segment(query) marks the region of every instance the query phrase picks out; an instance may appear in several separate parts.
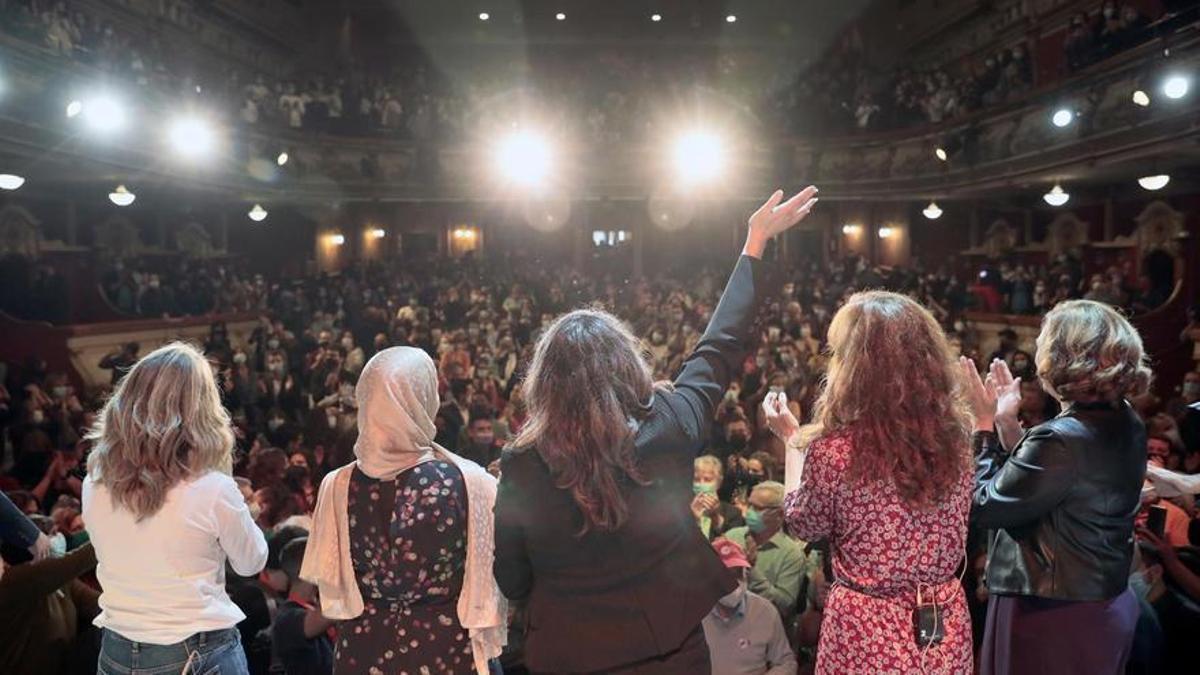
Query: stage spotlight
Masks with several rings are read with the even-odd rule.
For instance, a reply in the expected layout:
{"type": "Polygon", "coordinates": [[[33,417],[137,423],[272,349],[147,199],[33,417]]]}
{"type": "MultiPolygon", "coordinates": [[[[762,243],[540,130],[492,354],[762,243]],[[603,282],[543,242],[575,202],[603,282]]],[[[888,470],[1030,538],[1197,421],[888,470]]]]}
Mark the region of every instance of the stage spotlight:
{"type": "Polygon", "coordinates": [[[490,19],[490,15],[486,12],[483,12],[479,13],[478,17],[480,21],[487,21],[490,19]]]}
{"type": "Polygon", "coordinates": [[[281,167],[287,164],[289,159],[289,155],[285,150],[279,153],[276,159],[276,164],[281,167]]]}
{"type": "Polygon", "coordinates": [[[266,219],[268,215],[268,211],[263,208],[261,204],[256,203],[251,210],[247,214],[250,219],[255,222],[261,222],[266,219]]]}
{"type": "Polygon", "coordinates": [[[943,214],[943,210],[936,204],[936,201],[931,201],[929,205],[922,212],[925,217],[930,220],[936,220],[943,214]]]}
{"type": "Polygon", "coordinates": [[[1063,108],[1055,111],[1052,117],[1052,122],[1056,127],[1063,128],[1069,126],[1075,118],[1075,113],[1069,109],[1063,108]]]}
{"type": "Polygon", "coordinates": [[[1065,192],[1060,184],[1056,183],[1050,191],[1042,196],[1044,200],[1047,204],[1057,207],[1067,203],[1070,197],[1069,193],[1065,192]]]}
{"type": "Polygon", "coordinates": [[[1171,99],[1180,99],[1187,95],[1190,87],[1190,81],[1185,75],[1176,74],[1168,77],[1164,82],[1162,88],[1164,95],[1171,99]]]}
{"type": "Polygon", "coordinates": [[[1166,174],[1145,176],[1138,179],[1138,182],[1141,187],[1149,191],[1156,191],[1166,187],[1170,180],[1170,176],[1166,174]]]}
{"type": "Polygon", "coordinates": [[[560,21],[564,21],[566,18],[566,14],[561,12],[560,12],[555,15],[556,20],[560,21]]]}
{"type": "Polygon", "coordinates": [[[728,23],[734,23],[738,20],[737,19],[736,15],[734,15],[730,14],[725,17],[725,21],[728,23]]]}
{"type": "Polygon", "coordinates": [[[379,239],[386,237],[386,231],[381,228],[374,228],[369,231],[369,233],[372,238],[379,239]]]}
{"type": "Polygon", "coordinates": [[[1149,106],[1151,102],[1150,98],[1144,90],[1138,89],[1132,93],[1132,102],[1137,105],[1143,107],[1149,106]]]}
{"type": "Polygon", "coordinates": [[[209,123],[203,119],[195,116],[185,116],[175,120],[170,126],[168,132],[168,138],[172,146],[179,154],[188,159],[197,159],[211,154],[216,145],[216,136],[215,132],[209,123]]]}
{"type": "Polygon", "coordinates": [[[116,186],[113,192],[109,193],[108,197],[113,204],[123,208],[131,204],[136,200],[136,195],[128,190],[123,184],[116,186]]]}
{"type": "Polygon", "coordinates": [[[344,245],[345,241],[345,236],[340,233],[336,233],[329,236],[329,239],[332,244],[336,246],[340,246],[344,245]]]}
{"type": "MultiPolygon", "coordinates": [[[[100,95],[81,104],[80,111],[87,127],[92,131],[102,134],[108,134],[118,132],[126,126],[126,113],[124,107],[114,98],[108,95],[100,95]]],[[[68,105],[68,115],[70,116],[71,105],[68,105]]]]}
{"type": "Polygon", "coordinates": [[[659,22],[663,19],[662,18],[661,14],[656,13],[651,15],[651,18],[650,16],[652,22],[659,22]]]}
{"type": "Polygon", "coordinates": [[[529,187],[538,187],[546,181],[552,164],[552,153],[549,142],[541,135],[529,130],[520,130],[504,138],[497,144],[494,157],[496,167],[500,174],[508,180],[529,187]]]}
{"type": "Polygon", "coordinates": [[[935,150],[935,155],[939,160],[944,162],[948,160],[948,153],[944,148],[939,146],[935,150]]]}
{"type": "Polygon", "coordinates": [[[704,130],[693,130],[682,135],[676,139],[672,152],[672,159],[678,176],[684,184],[693,184],[707,182],[719,176],[723,172],[725,161],[725,149],[721,138],[713,132],[704,130]]]}
{"type": "Polygon", "coordinates": [[[845,235],[856,235],[860,234],[862,230],[862,226],[858,224],[846,224],[842,226],[842,233],[845,235]]]}
{"type": "Polygon", "coordinates": [[[26,179],[21,176],[13,174],[0,174],[0,190],[13,191],[18,189],[25,183],[26,179]]]}
{"type": "Polygon", "coordinates": [[[71,100],[66,107],[66,116],[69,118],[73,118],[77,116],[82,112],[83,106],[82,102],[78,100],[71,100]]]}

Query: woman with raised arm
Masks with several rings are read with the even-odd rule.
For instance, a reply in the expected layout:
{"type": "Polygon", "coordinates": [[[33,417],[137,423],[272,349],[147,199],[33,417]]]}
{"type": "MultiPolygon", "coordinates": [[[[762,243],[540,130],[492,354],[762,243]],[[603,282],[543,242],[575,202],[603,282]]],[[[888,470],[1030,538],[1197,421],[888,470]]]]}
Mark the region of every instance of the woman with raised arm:
{"type": "Polygon", "coordinates": [[[248,666],[236,625],[246,617],[225,592],[226,561],[241,576],[255,576],[265,565],[268,551],[264,536],[254,521],[231,472],[234,437],[210,364],[195,347],[177,342],[155,350],[131,366],[100,413],[88,437],[95,442],[82,491],[83,514],[98,562],[97,577],[103,590],[98,602],[102,611],[94,623],[104,629],[98,667],[100,674],[140,672],[248,673],[248,666]]]}
{"type": "Polygon", "coordinates": [[[524,662],[535,673],[708,673],[711,669],[701,622],[718,600],[737,585],[702,534],[689,508],[692,496],[693,461],[704,446],[717,405],[744,357],[757,307],[772,292],[761,257],[768,242],[805,217],[816,203],[816,188],[809,187],[783,203],[780,190],[750,217],[746,244],[706,331],[671,387],[655,388],[642,346],[623,323],[605,312],[583,309],[559,317],[540,338],[522,389],[530,417],[502,461],[496,508],[496,578],[508,599],[529,603],[524,662]]]}
{"type": "Polygon", "coordinates": [[[970,415],[961,392],[957,363],[943,331],[931,314],[911,298],[893,293],[873,291],[854,294],[835,315],[828,330],[829,368],[810,426],[802,430],[782,394],[772,394],[763,402],[769,427],[787,444],[789,494],[784,503],[788,531],[804,541],[828,540],[835,579],[824,609],[816,662],[817,673],[971,673],[973,660],[970,617],[958,572],[964,561],[971,483],[969,433],[970,415]]]}
{"type": "Polygon", "coordinates": [[[1139,613],[1138,602],[1128,583],[1133,551],[1134,518],[1139,508],[1147,457],[1146,428],[1126,399],[1145,393],[1151,380],[1140,336],[1133,326],[1113,308],[1098,302],[1079,300],[1060,303],[1044,317],[1035,355],[1038,376],[1045,390],[1064,404],[1062,414],[1023,433],[1018,420],[1021,380],[1012,376],[1003,360],[993,361],[986,381],[981,381],[974,363],[963,358],[962,368],[975,412],[976,482],[971,522],[992,531],[986,572],[989,601],[979,669],[985,674],[1041,672],[1091,674],[1124,673],[1139,613]]]}

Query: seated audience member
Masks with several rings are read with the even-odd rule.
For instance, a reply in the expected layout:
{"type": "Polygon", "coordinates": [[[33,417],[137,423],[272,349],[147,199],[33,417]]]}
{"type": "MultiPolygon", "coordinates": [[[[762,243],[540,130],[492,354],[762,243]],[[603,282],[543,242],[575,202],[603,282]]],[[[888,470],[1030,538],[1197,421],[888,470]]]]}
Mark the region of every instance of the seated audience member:
{"type": "Polygon", "coordinates": [[[120,379],[125,375],[138,359],[139,343],[131,342],[122,346],[122,350],[105,355],[97,365],[102,369],[111,370],[111,384],[115,386],[120,379]]]}
{"type": "Polygon", "coordinates": [[[481,406],[474,406],[470,412],[470,422],[466,427],[466,437],[459,443],[459,455],[476,463],[485,468],[489,468],[499,460],[503,447],[502,442],[496,438],[495,429],[496,424],[495,415],[491,408],[481,406]]]}
{"type": "Polygon", "coordinates": [[[49,558],[36,559],[27,548],[7,541],[0,548],[5,568],[0,579],[0,672],[10,675],[50,675],[86,672],[94,668],[95,653],[87,639],[89,622],[98,613],[97,592],[77,579],[95,567],[97,558],[91,544],[86,544],[67,554],[65,537],[54,530],[53,522],[45,516],[37,515],[32,519],[42,533],[50,532],[49,558]]]}
{"type": "Polygon", "coordinates": [[[728,530],[726,537],[743,548],[752,566],[748,578],[748,586],[751,591],[771,601],[785,621],[790,621],[796,608],[806,561],[803,545],[792,539],[783,530],[783,514],[784,486],[776,482],[759,483],[751,492],[745,517],[746,526],[728,530]]]}
{"type": "Polygon", "coordinates": [[[699,526],[707,538],[714,539],[720,536],[729,529],[744,526],[745,522],[740,510],[728,502],[723,501],[718,497],[723,481],[723,469],[719,459],[711,455],[705,455],[694,460],[693,498],[691,508],[699,526]]]}
{"type": "Polygon", "coordinates": [[[721,537],[712,543],[725,565],[738,577],[738,588],[720,599],[703,621],[703,628],[712,663],[712,673],[722,675],[794,675],[797,671],[797,664],[780,617],[771,602],[747,589],[747,572],[751,566],[741,548],[729,540],[721,537]]]}
{"type": "Polygon", "coordinates": [[[282,666],[284,675],[327,675],[333,673],[333,642],[330,634],[335,622],[324,617],[319,610],[316,587],[300,578],[299,574],[307,544],[307,537],[301,536],[290,540],[279,553],[279,563],[289,582],[287,600],[279,606],[271,631],[273,647],[276,659],[282,666]]]}

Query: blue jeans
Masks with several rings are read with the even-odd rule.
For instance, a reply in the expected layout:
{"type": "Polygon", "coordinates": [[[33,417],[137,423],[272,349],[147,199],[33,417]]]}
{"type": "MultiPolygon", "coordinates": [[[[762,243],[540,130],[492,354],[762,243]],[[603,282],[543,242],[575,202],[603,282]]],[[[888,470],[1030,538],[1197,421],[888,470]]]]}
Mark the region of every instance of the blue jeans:
{"type": "Polygon", "coordinates": [[[112,630],[104,629],[97,671],[98,675],[181,675],[187,666],[186,675],[248,675],[248,665],[236,627],[194,634],[180,643],[160,645],[130,641],[112,630]]]}

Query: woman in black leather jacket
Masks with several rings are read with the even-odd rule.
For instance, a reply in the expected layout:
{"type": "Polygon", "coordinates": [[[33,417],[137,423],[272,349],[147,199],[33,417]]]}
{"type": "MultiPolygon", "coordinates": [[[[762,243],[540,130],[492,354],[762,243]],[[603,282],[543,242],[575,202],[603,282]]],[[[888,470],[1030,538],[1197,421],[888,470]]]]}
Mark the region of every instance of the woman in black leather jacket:
{"type": "Polygon", "coordinates": [[[1101,303],[1081,300],[1061,303],[1045,316],[1037,343],[1036,362],[1041,383],[1065,408],[1059,416],[1023,432],[1017,420],[1021,386],[1001,359],[993,362],[985,382],[969,359],[963,359],[964,376],[977,420],[974,441],[977,464],[972,523],[991,531],[986,579],[990,596],[979,669],[983,674],[1030,673],[1123,673],[1138,615],[1138,603],[1127,585],[1134,545],[1134,521],[1146,465],[1146,433],[1143,423],[1125,399],[1146,391],[1151,378],[1139,334],[1118,312],[1101,303]]]}

